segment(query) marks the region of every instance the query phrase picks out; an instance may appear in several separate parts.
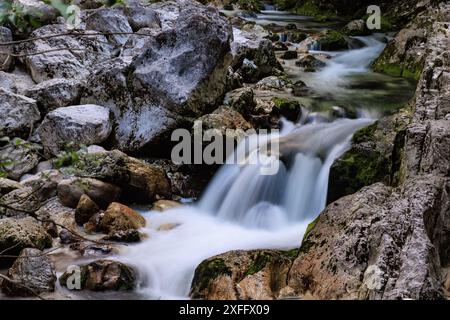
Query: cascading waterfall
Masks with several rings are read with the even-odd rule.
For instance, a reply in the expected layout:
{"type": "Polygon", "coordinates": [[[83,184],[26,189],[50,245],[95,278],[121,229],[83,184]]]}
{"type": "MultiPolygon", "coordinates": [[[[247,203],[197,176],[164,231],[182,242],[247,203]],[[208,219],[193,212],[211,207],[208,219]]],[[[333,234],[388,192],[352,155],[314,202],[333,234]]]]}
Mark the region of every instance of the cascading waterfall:
{"type": "MultiPolygon", "coordinates": [[[[329,123],[290,125],[278,136],[270,137],[279,143],[282,160],[276,175],[261,175],[261,164],[225,164],[218,172],[198,204],[173,209],[163,213],[149,212],[145,214],[149,224],[144,231],[149,235],[149,239],[139,245],[129,248],[127,254],[120,259],[137,267],[143,277],[139,292],[146,297],[156,299],[187,298],[195,268],[206,258],[232,250],[269,249],[289,249],[298,247],[306,226],[316,217],[325,206],[330,165],[348,148],[351,136],[357,130],[371,123],[369,119],[345,120],[329,123]],[[164,231],[160,227],[170,225],[175,228],[164,231]]],[[[246,156],[242,142],[235,152],[236,158],[246,156]]]]}
{"type": "MultiPolygon", "coordinates": [[[[370,124],[374,120],[361,118],[356,120],[342,119],[327,124],[313,120],[308,123],[294,124],[285,122],[279,135],[265,136],[266,140],[278,142],[280,157],[274,159],[274,155],[261,152],[256,146],[257,137],[249,137],[246,143],[251,147],[246,149],[243,141],[231,157],[242,160],[256,155],[264,159],[277,162],[279,169],[274,175],[261,175],[262,164],[249,164],[244,161],[223,165],[213,179],[198,203],[169,210],[163,213],[155,212],[144,212],[148,224],[144,232],[150,237],[146,241],[130,248],[120,259],[138,268],[142,277],[138,293],[147,298],[157,299],[188,298],[191,282],[196,268],[204,259],[233,250],[272,249],[290,249],[298,247],[308,224],[325,208],[330,168],[334,161],[348,149],[351,137],[357,130],[370,124]]],[[[308,83],[315,91],[336,94],[345,89],[346,77],[351,73],[367,72],[370,61],[381,52],[384,44],[373,37],[359,38],[367,47],[339,53],[328,62],[327,67],[314,74],[308,83]]],[[[286,24],[290,17],[280,12],[264,12],[257,22],[263,24],[279,20],[286,24]]],[[[239,30],[235,30],[235,42],[244,41],[239,30]]],[[[307,17],[295,16],[295,20],[307,17]]]]}

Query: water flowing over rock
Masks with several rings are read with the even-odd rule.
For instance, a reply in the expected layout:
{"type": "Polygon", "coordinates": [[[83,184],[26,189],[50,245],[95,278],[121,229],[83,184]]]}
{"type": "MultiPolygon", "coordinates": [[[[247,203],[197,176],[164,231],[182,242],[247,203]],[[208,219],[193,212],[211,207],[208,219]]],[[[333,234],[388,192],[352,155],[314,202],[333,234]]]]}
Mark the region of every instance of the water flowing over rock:
{"type": "Polygon", "coordinates": [[[30,135],[30,131],[34,126],[37,121],[41,119],[40,113],[36,105],[36,101],[27,97],[10,92],[0,88],[0,112],[2,116],[0,119],[0,135],[14,137],[16,136],[23,137],[30,135]]]}
{"type": "Polygon", "coordinates": [[[429,49],[424,59],[425,66],[417,88],[411,119],[404,131],[404,146],[400,154],[399,178],[400,186],[395,189],[380,183],[369,186],[352,195],[343,198],[329,205],[320,216],[312,229],[303,241],[299,256],[295,261],[289,274],[289,286],[300,296],[307,294],[315,298],[330,299],[440,299],[445,295],[443,284],[448,283],[448,267],[449,263],[448,246],[450,235],[448,227],[450,201],[449,194],[450,182],[448,178],[450,158],[448,151],[450,144],[450,127],[444,118],[450,108],[449,99],[450,93],[448,84],[450,64],[448,58],[449,37],[448,22],[440,19],[448,15],[450,8],[449,4],[441,4],[439,11],[431,16],[436,18],[427,45],[429,49]]]}
{"type": "Polygon", "coordinates": [[[155,35],[147,37],[145,45],[132,59],[125,57],[98,67],[89,81],[82,100],[83,103],[90,102],[108,106],[115,114],[118,127],[115,133],[115,143],[121,150],[136,151],[151,143],[156,143],[186,120],[186,116],[203,114],[221,98],[226,87],[226,78],[230,57],[231,28],[227,20],[219,15],[217,10],[189,0],[181,0],[176,2],[169,1],[154,5],[160,15],[174,17],[168,22],[162,21],[163,29],[155,35]],[[169,12],[175,7],[175,11],[169,12]]]}
{"type": "Polygon", "coordinates": [[[45,255],[41,250],[28,248],[22,251],[13,265],[8,271],[7,276],[12,281],[4,280],[1,284],[1,290],[8,296],[33,296],[45,292],[53,292],[55,288],[56,276],[54,267],[49,257],[45,255]]]}
{"type": "Polygon", "coordinates": [[[38,130],[41,141],[44,146],[45,151],[51,154],[56,155],[70,144],[75,148],[85,145],[98,144],[107,139],[112,131],[112,114],[108,108],[96,105],[81,105],[59,108],[47,114],[38,130]]]}

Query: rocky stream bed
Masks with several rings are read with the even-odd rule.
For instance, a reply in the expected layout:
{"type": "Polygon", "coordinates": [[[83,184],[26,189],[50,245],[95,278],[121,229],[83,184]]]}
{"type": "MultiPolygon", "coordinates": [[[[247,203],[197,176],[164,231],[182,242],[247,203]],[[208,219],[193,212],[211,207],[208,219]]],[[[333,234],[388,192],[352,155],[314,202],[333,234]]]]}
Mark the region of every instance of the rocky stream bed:
{"type": "MultiPolygon", "coordinates": [[[[74,28],[55,6],[39,0],[12,0],[10,9],[20,7],[25,14],[13,21],[36,21],[31,26],[4,22],[0,34],[0,299],[448,299],[450,292],[450,5],[444,1],[378,1],[384,14],[382,30],[368,30],[364,22],[366,3],[355,4],[351,11],[341,0],[257,1],[145,1],[131,0],[112,6],[100,0],[72,0],[80,9],[80,24],[74,28]],[[194,133],[200,120],[203,128],[227,134],[227,130],[277,129],[280,148],[279,170],[274,176],[261,176],[257,165],[174,164],[171,160],[173,130],[182,128],[194,133]]],[[[236,148],[236,158],[248,156],[236,148]]]]}

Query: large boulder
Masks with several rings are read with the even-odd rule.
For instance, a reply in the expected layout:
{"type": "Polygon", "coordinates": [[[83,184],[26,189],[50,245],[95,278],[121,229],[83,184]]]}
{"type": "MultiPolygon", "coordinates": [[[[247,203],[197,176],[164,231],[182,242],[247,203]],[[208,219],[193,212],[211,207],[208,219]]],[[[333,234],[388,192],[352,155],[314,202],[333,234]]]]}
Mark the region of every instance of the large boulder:
{"type": "MultiPolygon", "coordinates": [[[[83,289],[95,291],[111,291],[109,290],[120,291],[131,290],[135,288],[137,284],[137,272],[131,267],[117,261],[105,260],[98,260],[85,265],[81,265],[79,270],[80,282],[80,289],[83,289]]],[[[63,286],[68,286],[76,283],[76,280],[72,283],[71,276],[77,276],[76,272],[76,271],[64,273],[59,279],[60,284],[63,286]]]]}
{"type": "Polygon", "coordinates": [[[450,204],[449,200],[444,191],[450,185],[443,179],[430,176],[420,179],[411,180],[401,190],[396,191],[380,183],[364,188],[356,194],[343,198],[332,204],[321,214],[313,229],[303,241],[298,258],[294,262],[289,277],[289,286],[294,289],[297,295],[301,296],[306,294],[318,299],[431,299],[442,298],[441,277],[437,270],[439,260],[433,238],[429,238],[429,227],[446,216],[444,208],[450,204]],[[444,206],[440,207],[441,201],[444,201],[444,206]]]}
{"type": "MultiPolygon", "coordinates": [[[[12,45],[10,46],[1,46],[2,52],[1,54],[0,52],[0,71],[10,71],[14,66],[14,58],[9,54],[13,53],[13,47],[12,45]]],[[[13,40],[11,30],[5,27],[1,26],[0,27],[0,42],[8,42],[13,40]]]]}
{"type": "Polygon", "coordinates": [[[226,78],[229,61],[230,43],[232,35],[231,28],[227,20],[215,9],[190,0],[180,0],[176,2],[168,1],[154,5],[160,15],[171,17],[170,21],[162,21],[163,27],[159,33],[146,37],[145,47],[141,50],[137,50],[134,57],[124,57],[99,65],[88,82],[81,103],[97,103],[109,107],[115,114],[117,126],[114,138],[117,147],[126,151],[135,151],[151,144],[160,142],[170,134],[171,130],[186,122],[186,116],[203,114],[221,98],[226,88],[226,78]]]}
{"type": "MultiPolygon", "coordinates": [[[[19,49],[21,53],[26,55],[23,60],[29,70],[33,79],[37,83],[56,78],[77,79],[84,79],[89,73],[89,68],[95,65],[100,61],[110,58],[110,47],[107,43],[106,37],[97,34],[90,36],[77,37],[68,35],[59,37],[47,37],[56,34],[66,34],[70,32],[65,24],[54,24],[52,25],[47,25],[37,29],[31,33],[30,37],[39,39],[20,44],[19,49]],[[55,48],[63,48],[60,50],[55,50],[55,48]],[[37,54],[37,53],[47,52],[44,54],[37,54]]],[[[83,35],[95,33],[95,31],[83,31],[83,35]]]]}
{"type": "Polygon", "coordinates": [[[78,104],[81,94],[81,85],[80,81],[70,79],[56,78],[42,82],[26,90],[24,94],[28,97],[35,99],[38,107],[43,114],[47,114],[49,112],[58,108],[78,104]]]}
{"type": "MultiPolygon", "coordinates": [[[[19,255],[22,250],[26,248],[35,248],[41,250],[52,246],[52,238],[36,220],[30,217],[22,219],[6,218],[0,219],[0,253],[7,255],[19,255]]],[[[11,259],[2,259],[0,263],[7,262],[11,262],[11,259]]]]}
{"type": "Polygon", "coordinates": [[[204,261],[196,268],[191,287],[190,296],[195,299],[220,300],[271,300],[277,298],[280,290],[285,286],[290,266],[296,254],[297,250],[289,251],[253,250],[255,251],[233,251],[212,257],[204,261]]]}
{"type": "Polygon", "coordinates": [[[41,116],[36,104],[35,100],[21,95],[15,94],[0,87],[0,113],[2,116],[0,119],[0,136],[6,136],[15,137],[13,136],[25,137],[29,135],[36,122],[40,120],[41,116]]]}
{"type": "Polygon", "coordinates": [[[96,203],[101,207],[105,208],[112,202],[118,199],[122,190],[115,185],[95,179],[89,178],[84,178],[74,177],[72,178],[64,179],[57,185],[58,196],[63,204],[71,208],[76,208],[82,195],[86,194],[96,203]]]}
{"type": "MultiPolygon", "coordinates": [[[[95,178],[109,182],[121,187],[123,191],[123,197],[141,203],[147,203],[154,200],[159,196],[165,198],[171,198],[171,185],[164,170],[159,166],[147,163],[127,155],[117,150],[106,152],[100,152],[83,155],[80,162],[76,166],[76,173],[82,176],[95,178]]],[[[93,197],[92,199],[99,204],[93,197]]]]}
{"type": "Polygon", "coordinates": [[[401,30],[397,34],[388,44],[382,53],[373,64],[374,71],[383,72],[392,76],[400,76],[419,80],[425,62],[427,45],[425,45],[431,34],[435,31],[430,16],[437,17],[438,13],[435,12],[435,8],[431,6],[426,10],[418,15],[401,30]]]}
{"type": "Polygon", "coordinates": [[[7,271],[7,277],[13,281],[4,280],[1,284],[1,289],[4,294],[15,297],[20,296],[33,296],[45,292],[53,292],[55,288],[56,276],[55,269],[49,257],[40,250],[29,248],[25,248],[21,253],[11,268],[7,271]]]}
{"type": "Polygon", "coordinates": [[[112,130],[112,115],[109,109],[98,105],[81,105],[59,108],[47,114],[42,123],[38,128],[38,132],[45,150],[50,154],[56,155],[70,144],[75,148],[85,145],[98,144],[106,140],[109,136],[112,130]]]}
{"type": "Polygon", "coordinates": [[[138,213],[134,210],[122,204],[116,202],[112,202],[108,207],[101,219],[99,225],[100,230],[110,234],[121,231],[134,230],[144,227],[146,223],[145,219],[138,213]]]}

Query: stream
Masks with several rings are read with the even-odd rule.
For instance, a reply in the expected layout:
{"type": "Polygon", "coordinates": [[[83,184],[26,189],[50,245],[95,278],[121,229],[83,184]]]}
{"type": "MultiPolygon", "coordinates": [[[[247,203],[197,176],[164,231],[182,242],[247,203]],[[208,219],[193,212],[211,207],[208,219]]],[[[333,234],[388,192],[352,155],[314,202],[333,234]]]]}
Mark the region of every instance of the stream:
{"type": "MultiPolygon", "coordinates": [[[[269,176],[261,175],[258,164],[239,165],[226,163],[217,173],[198,202],[163,212],[141,211],[147,220],[147,226],[143,231],[149,237],[140,244],[128,246],[115,258],[136,267],[141,277],[140,286],[131,296],[146,299],[187,299],[195,269],[206,258],[232,250],[267,249],[288,249],[298,248],[306,228],[326,206],[329,170],[334,161],[348,149],[354,132],[372,123],[379,117],[402,105],[412,96],[414,85],[406,80],[374,73],[369,70],[370,63],[380,54],[386,43],[386,35],[377,34],[372,36],[356,38],[365,46],[350,50],[338,52],[310,51],[315,55],[329,55],[327,65],[317,72],[306,73],[294,65],[295,60],[284,61],[283,66],[293,81],[302,80],[313,90],[313,94],[306,97],[294,97],[288,92],[282,94],[299,100],[306,108],[307,115],[298,123],[285,122],[279,136],[273,138],[289,146],[288,161],[278,163],[279,169],[277,174],[269,176]],[[331,121],[317,121],[326,117],[332,106],[343,106],[357,110],[357,119],[339,119],[331,121]]],[[[272,10],[267,10],[255,16],[245,18],[262,25],[274,24],[283,27],[292,22],[306,32],[316,32],[326,28],[340,27],[342,22],[320,23],[314,22],[311,18],[272,10]]],[[[242,156],[239,146],[236,151],[237,157],[242,156]]]]}

